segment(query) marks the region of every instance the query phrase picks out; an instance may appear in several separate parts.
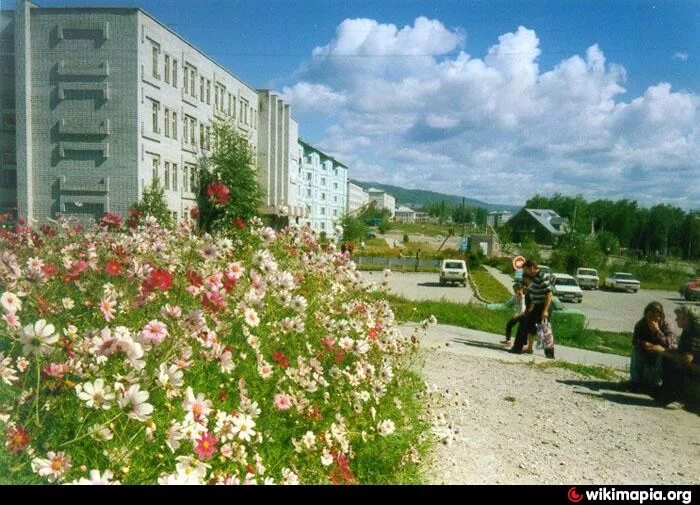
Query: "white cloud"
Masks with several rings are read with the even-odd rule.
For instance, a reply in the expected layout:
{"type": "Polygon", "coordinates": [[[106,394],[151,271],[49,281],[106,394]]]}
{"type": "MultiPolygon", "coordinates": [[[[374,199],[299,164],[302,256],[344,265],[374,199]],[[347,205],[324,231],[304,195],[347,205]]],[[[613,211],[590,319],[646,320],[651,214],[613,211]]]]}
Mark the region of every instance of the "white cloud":
{"type": "Polygon", "coordinates": [[[677,52],[673,55],[673,59],[676,60],[687,61],[689,57],[688,53],[686,52],[677,52]]]}
{"type": "Polygon", "coordinates": [[[695,94],[674,90],[668,82],[651,85],[642,96],[622,101],[627,76],[624,67],[607,62],[602,48],[593,43],[583,55],[571,55],[547,71],[540,68],[539,58],[544,50],[534,30],[523,27],[502,35],[481,59],[467,53],[465,32],[446,28],[441,22],[421,17],[412,25],[401,28],[367,19],[344,20],[337,28],[334,40],[316,48],[298,73],[300,81],[283,91],[292,104],[302,129],[322,112],[326,121],[332,112],[334,124],[317,143],[350,166],[350,177],[461,194],[488,201],[518,204],[536,192],[582,193],[589,198],[634,197],[644,204],[666,201],[696,206],[700,198],[700,185],[687,183],[699,179],[700,98],[695,94]]]}

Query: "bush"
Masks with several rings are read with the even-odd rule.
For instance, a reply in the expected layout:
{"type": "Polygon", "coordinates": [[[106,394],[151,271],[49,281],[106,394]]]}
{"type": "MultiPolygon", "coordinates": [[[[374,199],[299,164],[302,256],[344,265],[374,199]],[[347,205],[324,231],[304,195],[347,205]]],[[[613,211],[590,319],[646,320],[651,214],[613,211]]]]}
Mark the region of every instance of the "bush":
{"type": "Polygon", "coordinates": [[[403,242],[404,244],[408,244],[409,242],[409,235],[406,233],[404,233],[403,236],[403,242]]]}
{"type": "Polygon", "coordinates": [[[141,200],[136,204],[132,205],[130,212],[131,216],[129,224],[134,225],[142,219],[148,216],[153,216],[160,225],[168,227],[173,225],[172,215],[167,205],[164,194],[164,188],[160,186],[157,179],[153,179],[150,186],[145,188],[141,200]]]}
{"type": "Polygon", "coordinates": [[[2,235],[0,273],[4,322],[0,326],[0,408],[5,422],[0,425],[0,475],[5,483],[69,482],[106,479],[126,483],[308,483],[389,482],[418,478],[418,460],[426,427],[420,418],[422,382],[409,369],[419,335],[402,335],[396,328],[392,310],[381,294],[364,289],[353,264],[331,244],[324,253],[309,229],[278,234],[257,224],[234,240],[201,234],[184,223],[174,231],[162,228],[150,217],[134,230],[118,231],[97,227],[82,231],[73,223],[64,220],[59,228],[43,228],[43,237],[28,229],[2,235]]]}

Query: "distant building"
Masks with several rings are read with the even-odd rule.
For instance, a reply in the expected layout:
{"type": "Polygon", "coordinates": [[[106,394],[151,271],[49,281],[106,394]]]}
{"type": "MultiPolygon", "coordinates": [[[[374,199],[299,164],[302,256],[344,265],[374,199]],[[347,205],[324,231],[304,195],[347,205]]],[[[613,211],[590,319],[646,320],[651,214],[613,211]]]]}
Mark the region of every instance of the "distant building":
{"type": "Polygon", "coordinates": [[[343,216],[346,212],[347,200],[347,166],[299,138],[298,194],[297,203],[305,207],[305,217],[299,217],[294,220],[299,224],[306,224],[320,232],[324,232],[330,237],[335,236],[335,226],[340,224],[343,216]]]}
{"type": "Polygon", "coordinates": [[[473,234],[469,236],[468,248],[470,252],[475,253],[480,251],[489,258],[500,257],[501,253],[501,247],[497,235],[493,234],[473,234]]]}
{"type": "Polygon", "coordinates": [[[509,211],[490,211],[487,216],[487,224],[493,227],[493,228],[497,228],[512,218],[512,213],[509,211]]]}
{"type": "Polygon", "coordinates": [[[374,188],[371,188],[366,191],[369,195],[370,202],[375,202],[375,207],[379,210],[388,210],[392,219],[394,218],[396,209],[394,208],[396,207],[395,198],[382,190],[374,188]]]}
{"type": "Polygon", "coordinates": [[[361,209],[365,208],[369,202],[369,194],[361,187],[348,181],[347,186],[347,206],[346,213],[349,215],[354,215],[360,213],[361,209]]]}
{"type": "Polygon", "coordinates": [[[511,237],[514,242],[522,242],[527,236],[531,236],[537,243],[544,244],[555,244],[560,237],[569,231],[568,220],[559,216],[557,213],[550,209],[522,209],[519,213],[514,216],[508,221],[508,225],[511,230],[511,237]]]}
{"type": "Polygon", "coordinates": [[[414,210],[409,208],[405,206],[399,206],[395,211],[395,221],[409,223],[416,223],[416,214],[417,214],[414,210]]]}

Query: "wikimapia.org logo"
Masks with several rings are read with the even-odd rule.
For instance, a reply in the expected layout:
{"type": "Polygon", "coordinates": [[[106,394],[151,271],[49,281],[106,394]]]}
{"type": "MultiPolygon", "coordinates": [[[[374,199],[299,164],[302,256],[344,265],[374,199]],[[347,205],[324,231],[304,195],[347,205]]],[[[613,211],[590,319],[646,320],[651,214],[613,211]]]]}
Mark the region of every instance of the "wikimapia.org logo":
{"type": "MultiPolygon", "coordinates": [[[[680,501],[686,505],[692,503],[692,491],[688,490],[671,490],[667,491],[650,489],[646,490],[621,490],[613,488],[600,487],[596,490],[588,490],[584,491],[587,501],[633,501],[642,504],[648,500],[657,501],[680,501]]],[[[584,498],[584,494],[577,491],[575,487],[571,487],[568,491],[567,496],[568,500],[573,503],[580,503],[584,498]]]]}

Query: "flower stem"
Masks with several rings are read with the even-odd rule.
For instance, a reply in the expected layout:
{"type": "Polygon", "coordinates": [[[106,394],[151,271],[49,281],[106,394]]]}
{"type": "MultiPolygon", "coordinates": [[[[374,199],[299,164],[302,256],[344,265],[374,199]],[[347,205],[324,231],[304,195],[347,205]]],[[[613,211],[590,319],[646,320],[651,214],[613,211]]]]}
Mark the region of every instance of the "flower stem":
{"type": "Polygon", "coordinates": [[[36,422],[37,428],[41,426],[39,415],[39,400],[40,392],[41,372],[38,355],[35,354],[36,370],[36,385],[35,400],[35,404],[36,422]]]}

